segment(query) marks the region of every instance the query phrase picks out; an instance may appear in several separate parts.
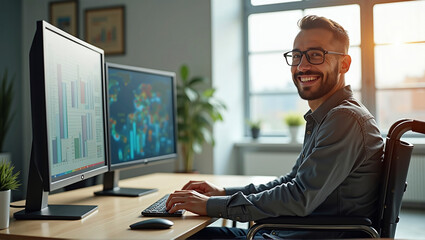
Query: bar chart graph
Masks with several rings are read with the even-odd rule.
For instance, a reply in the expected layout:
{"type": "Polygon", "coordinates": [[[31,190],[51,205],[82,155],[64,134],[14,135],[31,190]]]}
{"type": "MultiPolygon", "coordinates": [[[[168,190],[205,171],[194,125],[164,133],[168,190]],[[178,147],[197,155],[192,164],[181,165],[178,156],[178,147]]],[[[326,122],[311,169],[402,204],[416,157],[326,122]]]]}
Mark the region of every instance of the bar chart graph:
{"type": "MultiPolygon", "coordinates": [[[[102,87],[100,82],[96,87],[93,79],[96,79],[96,73],[90,72],[83,70],[81,66],[75,65],[66,61],[56,63],[56,68],[51,72],[50,90],[48,97],[53,100],[51,105],[48,110],[49,124],[51,128],[49,132],[51,161],[53,162],[52,176],[57,177],[70,173],[64,169],[73,169],[71,172],[90,167],[99,163],[100,161],[87,162],[87,159],[92,159],[93,156],[104,156],[103,140],[104,132],[102,119],[103,115],[102,108],[102,87]]],[[[101,75],[100,68],[97,75],[101,75]]]]}
{"type": "Polygon", "coordinates": [[[154,77],[145,73],[114,69],[110,67],[108,88],[109,94],[109,114],[111,154],[111,163],[119,163],[163,155],[174,152],[173,112],[172,97],[172,87],[171,82],[168,78],[154,77]]]}

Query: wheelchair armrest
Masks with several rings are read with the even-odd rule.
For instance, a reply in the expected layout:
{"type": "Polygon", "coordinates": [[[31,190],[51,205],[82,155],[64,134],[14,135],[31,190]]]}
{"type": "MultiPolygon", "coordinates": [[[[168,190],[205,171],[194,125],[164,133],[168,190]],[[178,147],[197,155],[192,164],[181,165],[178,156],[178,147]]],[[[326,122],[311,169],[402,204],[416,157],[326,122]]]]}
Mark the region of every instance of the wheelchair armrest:
{"type": "Polygon", "coordinates": [[[254,225],[250,228],[247,237],[249,239],[253,239],[255,234],[262,229],[276,229],[309,230],[307,229],[314,230],[337,230],[360,231],[367,233],[370,237],[379,237],[378,232],[374,229],[372,225],[372,221],[368,218],[363,217],[335,216],[309,216],[305,217],[285,216],[277,217],[263,219],[256,221],[254,225]]]}
{"type": "Polygon", "coordinates": [[[309,225],[362,225],[371,226],[372,222],[369,218],[361,217],[336,216],[309,216],[305,217],[285,216],[281,216],[279,217],[267,218],[256,221],[256,224],[286,224],[309,225]]]}

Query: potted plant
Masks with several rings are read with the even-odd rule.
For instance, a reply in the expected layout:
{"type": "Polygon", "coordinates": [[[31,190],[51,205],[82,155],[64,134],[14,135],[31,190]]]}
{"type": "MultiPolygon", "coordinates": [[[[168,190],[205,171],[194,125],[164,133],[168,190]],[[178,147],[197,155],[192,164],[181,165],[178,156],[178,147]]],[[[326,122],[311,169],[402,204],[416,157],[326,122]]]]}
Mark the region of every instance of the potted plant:
{"type": "Polygon", "coordinates": [[[20,185],[17,179],[19,172],[13,173],[14,167],[10,162],[2,161],[0,163],[0,229],[4,229],[9,227],[9,216],[10,210],[9,205],[10,207],[11,190],[16,190],[20,185]]]}
{"type": "Polygon", "coordinates": [[[304,119],[302,115],[297,113],[290,113],[285,116],[284,121],[289,128],[291,143],[296,143],[299,129],[300,126],[304,124],[304,119]]]}
{"type": "Polygon", "coordinates": [[[177,112],[178,134],[178,140],[180,145],[182,157],[184,164],[184,172],[193,172],[193,166],[194,154],[202,152],[202,145],[205,143],[209,143],[214,145],[214,140],[212,134],[212,128],[214,123],[223,120],[222,115],[222,111],[226,109],[226,105],[213,96],[216,90],[213,88],[207,88],[201,92],[200,88],[207,79],[203,77],[197,77],[189,78],[189,69],[187,65],[183,65],[180,69],[180,74],[181,80],[177,85],[177,112]]]}
{"type": "Polygon", "coordinates": [[[261,126],[261,120],[253,121],[255,120],[247,120],[247,123],[250,128],[251,132],[251,135],[253,139],[257,139],[259,137],[261,126]]]}

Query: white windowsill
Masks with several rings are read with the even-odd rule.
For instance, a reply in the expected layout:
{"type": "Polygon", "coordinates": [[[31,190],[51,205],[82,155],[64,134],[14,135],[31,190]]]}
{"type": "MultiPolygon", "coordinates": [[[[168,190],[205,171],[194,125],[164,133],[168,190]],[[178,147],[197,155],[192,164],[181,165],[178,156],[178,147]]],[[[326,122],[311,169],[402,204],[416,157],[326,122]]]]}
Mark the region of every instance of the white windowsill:
{"type": "MultiPolygon", "coordinates": [[[[244,137],[234,143],[234,146],[238,148],[251,149],[261,149],[290,150],[288,149],[296,150],[302,148],[302,139],[298,139],[298,143],[291,143],[290,138],[286,137],[260,137],[257,139],[253,139],[250,137],[244,137]]],[[[420,151],[420,153],[425,153],[425,138],[402,138],[402,140],[410,143],[414,145],[414,151],[420,151]]]]}

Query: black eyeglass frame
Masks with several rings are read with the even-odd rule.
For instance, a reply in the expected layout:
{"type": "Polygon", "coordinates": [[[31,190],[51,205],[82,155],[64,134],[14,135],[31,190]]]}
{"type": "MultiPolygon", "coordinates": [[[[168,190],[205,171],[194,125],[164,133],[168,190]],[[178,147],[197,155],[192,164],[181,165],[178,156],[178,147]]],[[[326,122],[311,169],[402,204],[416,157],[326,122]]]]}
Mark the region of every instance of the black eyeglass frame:
{"type": "Polygon", "coordinates": [[[309,63],[313,65],[319,65],[324,63],[326,56],[326,54],[334,54],[344,56],[348,55],[347,54],[338,52],[330,51],[325,50],[320,48],[311,48],[313,49],[308,49],[304,51],[298,50],[292,50],[284,53],[283,55],[285,59],[287,64],[292,67],[293,66],[298,66],[301,62],[303,54],[304,55],[309,63]],[[312,63],[308,54],[306,53],[314,50],[323,52],[323,57],[322,62],[318,63],[312,63]],[[293,52],[297,52],[301,54],[300,60],[299,60],[298,64],[290,64],[287,57],[288,53],[289,54],[293,52]]]}

